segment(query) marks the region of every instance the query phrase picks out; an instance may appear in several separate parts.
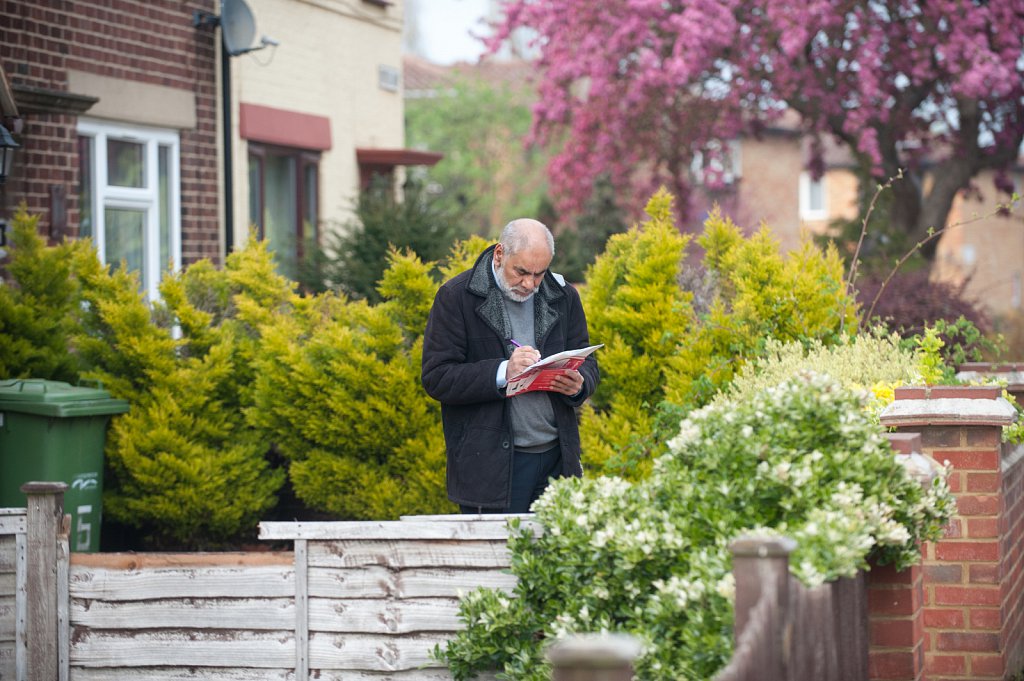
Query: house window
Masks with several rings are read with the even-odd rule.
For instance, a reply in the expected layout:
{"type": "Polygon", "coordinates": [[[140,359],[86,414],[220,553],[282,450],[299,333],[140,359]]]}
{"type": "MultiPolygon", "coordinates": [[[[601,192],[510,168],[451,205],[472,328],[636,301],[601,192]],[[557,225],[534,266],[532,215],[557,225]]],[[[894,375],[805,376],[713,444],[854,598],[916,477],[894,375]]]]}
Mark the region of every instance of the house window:
{"type": "Polygon", "coordinates": [[[813,179],[810,173],[804,172],[800,174],[799,193],[799,209],[801,218],[807,220],[822,220],[827,218],[827,212],[824,175],[818,179],[813,179]]]}
{"type": "Polygon", "coordinates": [[[710,140],[707,145],[707,154],[700,150],[695,152],[691,161],[691,173],[695,184],[715,189],[732,188],[742,175],[741,154],[741,146],[739,140],[733,140],[723,143],[718,140],[710,140]]]}
{"type": "Polygon", "coordinates": [[[249,221],[256,227],[258,237],[267,240],[270,250],[274,253],[283,274],[295,277],[307,244],[317,243],[319,166],[319,153],[249,142],[249,221]]]}
{"type": "Polygon", "coordinates": [[[84,120],[80,120],[77,127],[80,165],[80,236],[93,238],[100,261],[116,267],[123,263],[128,269],[139,273],[141,287],[151,301],[158,297],[158,286],[163,273],[180,266],[181,256],[179,137],[177,131],[84,120]]]}

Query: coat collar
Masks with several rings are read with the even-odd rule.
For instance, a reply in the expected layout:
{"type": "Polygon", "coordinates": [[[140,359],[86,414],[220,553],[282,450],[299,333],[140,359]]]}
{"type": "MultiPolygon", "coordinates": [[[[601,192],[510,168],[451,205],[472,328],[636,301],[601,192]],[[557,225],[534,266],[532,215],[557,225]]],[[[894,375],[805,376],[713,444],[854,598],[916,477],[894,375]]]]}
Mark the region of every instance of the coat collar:
{"type": "MultiPolygon", "coordinates": [[[[505,341],[511,337],[511,324],[505,311],[504,296],[495,281],[491,266],[495,244],[482,253],[472,268],[468,285],[468,291],[484,299],[476,309],[478,315],[505,341]]],[[[535,333],[537,345],[541,347],[549,331],[559,319],[558,301],[566,295],[562,289],[564,280],[549,270],[545,275],[534,297],[535,333]]]]}

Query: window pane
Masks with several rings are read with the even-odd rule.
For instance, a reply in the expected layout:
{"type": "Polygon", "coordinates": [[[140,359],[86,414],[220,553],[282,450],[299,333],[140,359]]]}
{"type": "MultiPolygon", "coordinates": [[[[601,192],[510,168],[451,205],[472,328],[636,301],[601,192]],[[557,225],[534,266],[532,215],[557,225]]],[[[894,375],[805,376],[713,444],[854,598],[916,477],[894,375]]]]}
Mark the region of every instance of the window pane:
{"type": "Polygon", "coordinates": [[[93,163],[94,155],[93,150],[94,138],[86,136],[78,136],[78,143],[80,180],[79,189],[79,237],[94,237],[93,204],[93,190],[94,182],[93,163]]]}
{"type": "Polygon", "coordinates": [[[262,182],[263,168],[262,160],[259,156],[249,155],[249,224],[256,226],[258,234],[262,237],[264,233],[262,182]]]}
{"type": "MultiPolygon", "coordinates": [[[[144,261],[144,230],[146,219],[146,210],[141,210],[108,208],[104,211],[105,229],[105,262],[117,266],[122,260],[126,262],[128,270],[137,270],[144,275],[143,267],[144,261]]],[[[145,286],[145,276],[141,280],[145,286]]]]}
{"type": "Polygon", "coordinates": [[[824,210],[824,192],[822,180],[810,180],[808,184],[808,207],[810,211],[820,212],[824,210]]]}
{"type": "Polygon", "coordinates": [[[170,148],[162,144],[158,150],[158,187],[159,243],[159,262],[162,271],[167,271],[171,265],[171,209],[170,194],[171,190],[170,163],[170,148]]]}
{"type": "Polygon", "coordinates": [[[114,139],[108,139],[107,148],[108,184],[113,186],[142,188],[146,186],[144,173],[145,145],[140,143],[114,139]]]}
{"type": "Polygon", "coordinates": [[[268,154],[266,158],[265,187],[264,234],[269,243],[270,250],[274,252],[279,263],[285,266],[286,271],[294,262],[297,229],[296,220],[297,208],[296,185],[296,163],[294,157],[278,156],[268,154]]]}

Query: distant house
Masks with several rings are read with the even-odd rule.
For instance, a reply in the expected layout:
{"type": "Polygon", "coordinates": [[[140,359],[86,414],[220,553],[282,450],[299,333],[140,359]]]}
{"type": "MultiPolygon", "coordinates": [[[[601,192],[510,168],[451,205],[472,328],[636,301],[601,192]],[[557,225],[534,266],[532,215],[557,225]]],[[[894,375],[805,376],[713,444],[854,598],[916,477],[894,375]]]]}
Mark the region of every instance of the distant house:
{"type": "Polygon", "coordinates": [[[350,2],[307,2],[303,0],[248,0],[258,30],[280,44],[230,58],[222,69],[221,30],[196,18],[219,15],[223,4],[215,0],[111,0],[107,2],[41,3],[35,0],[9,0],[0,16],[0,67],[6,75],[16,114],[2,110],[19,144],[10,178],[0,189],[0,219],[8,219],[21,201],[40,218],[40,229],[53,240],[91,236],[104,263],[121,262],[140,272],[144,287],[153,297],[162,272],[206,257],[220,264],[225,253],[243,242],[252,224],[269,242],[283,264],[293,263],[308,239],[319,239],[322,225],[332,228],[352,216],[352,203],[374,174],[392,175],[404,165],[436,163],[440,155],[405,151],[401,75],[402,0],[354,0],[350,2]],[[228,203],[224,191],[227,166],[233,189],[228,203]],[[230,135],[226,136],[222,107],[229,105],[230,135]],[[225,163],[226,140],[230,140],[230,163],[225,163]],[[231,225],[224,226],[227,207],[232,214],[231,225]],[[231,87],[223,94],[224,72],[231,87]]]}
{"type": "MultiPolygon", "coordinates": [[[[742,173],[737,188],[738,202],[746,224],[755,225],[762,219],[772,226],[786,248],[794,248],[803,229],[812,234],[828,234],[835,220],[860,220],[857,198],[858,181],[849,152],[833,145],[825,150],[825,174],[815,180],[805,166],[807,156],[806,140],[777,129],[760,140],[743,140],[740,146],[742,173]]],[[[966,282],[965,294],[995,316],[1000,317],[1023,310],[1022,279],[1024,275],[1024,224],[1019,207],[1014,215],[1001,214],[998,206],[1009,198],[996,192],[991,170],[974,177],[974,190],[968,195],[962,192],[954,203],[947,220],[948,227],[938,238],[931,278],[959,285],[966,282]]],[[[1019,193],[1024,175],[1024,165],[1019,161],[1011,170],[1011,177],[1019,193]]]]}

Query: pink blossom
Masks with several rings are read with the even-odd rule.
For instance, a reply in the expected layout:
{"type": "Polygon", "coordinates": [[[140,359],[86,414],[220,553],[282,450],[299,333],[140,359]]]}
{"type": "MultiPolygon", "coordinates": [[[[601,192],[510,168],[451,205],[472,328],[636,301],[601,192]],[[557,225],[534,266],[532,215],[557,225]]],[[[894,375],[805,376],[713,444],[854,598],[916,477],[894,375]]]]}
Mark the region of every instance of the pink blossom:
{"type": "MultiPolygon", "coordinates": [[[[679,205],[685,205],[692,157],[722,148],[720,143],[760,129],[787,109],[798,113],[802,129],[817,136],[830,134],[846,145],[880,177],[894,174],[893,163],[916,164],[928,149],[962,148],[956,106],[969,104],[985,113],[979,159],[1005,158],[1006,145],[1019,145],[1024,133],[1024,0],[892,0],[886,3],[861,0],[505,0],[506,19],[498,27],[493,46],[523,25],[538,33],[540,79],[531,140],[544,143],[569,137],[550,165],[552,195],[563,211],[577,210],[589,196],[596,178],[606,173],[617,182],[626,207],[639,210],[649,195],[638,190],[662,183],[680,194],[679,205]]],[[[822,144],[812,144],[808,167],[820,169],[822,144]]],[[[721,181],[722,158],[703,180],[721,181]]]]}

